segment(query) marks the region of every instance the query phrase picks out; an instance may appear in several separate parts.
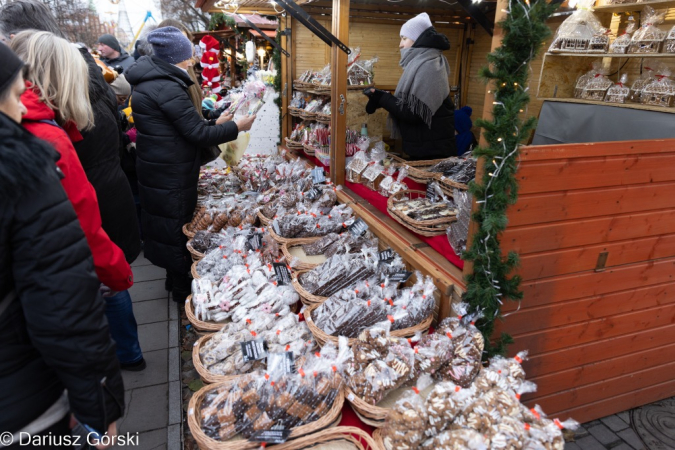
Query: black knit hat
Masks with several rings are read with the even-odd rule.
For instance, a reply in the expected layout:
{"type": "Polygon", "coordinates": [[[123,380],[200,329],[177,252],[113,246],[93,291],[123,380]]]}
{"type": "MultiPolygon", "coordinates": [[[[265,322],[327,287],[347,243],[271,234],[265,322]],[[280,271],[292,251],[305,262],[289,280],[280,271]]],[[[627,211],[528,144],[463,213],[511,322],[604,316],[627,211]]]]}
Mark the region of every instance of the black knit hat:
{"type": "Polygon", "coordinates": [[[0,65],[0,95],[10,88],[11,84],[24,66],[23,61],[6,45],[0,42],[0,61],[3,61],[0,65]]]}
{"type": "Polygon", "coordinates": [[[106,45],[116,51],[121,53],[121,47],[118,41],[113,35],[109,34],[105,34],[101,36],[100,36],[97,42],[106,45]]]}

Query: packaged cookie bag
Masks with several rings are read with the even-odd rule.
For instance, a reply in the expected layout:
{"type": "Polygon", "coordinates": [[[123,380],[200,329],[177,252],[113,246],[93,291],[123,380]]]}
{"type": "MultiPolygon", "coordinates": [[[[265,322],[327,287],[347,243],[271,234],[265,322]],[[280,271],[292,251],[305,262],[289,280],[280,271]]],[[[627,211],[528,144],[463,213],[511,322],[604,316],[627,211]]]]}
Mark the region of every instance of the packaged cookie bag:
{"type": "Polygon", "coordinates": [[[388,413],[383,427],[381,433],[386,450],[407,450],[416,449],[421,445],[424,440],[424,432],[428,419],[428,414],[426,408],[424,399],[419,393],[431,385],[432,381],[430,377],[425,375],[419,378],[416,385],[409,390],[402,398],[398,400],[393,408],[388,413]]]}
{"type": "Polygon", "coordinates": [[[472,429],[461,428],[445,431],[432,438],[426,440],[420,448],[424,450],[486,450],[491,449],[489,439],[484,435],[472,429]]]}
{"type": "Polygon", "coordinates": [[[476,397],[476,389],[472,387],[465,389],[451,382],[443,382],[436,385],[432,390],[426,400],[426,404],[428,416],[428,422],[425,432],[427,438],[433,437],[448,429],[458,415],[462,413],[466,407],[474,401],[476,397]]]}

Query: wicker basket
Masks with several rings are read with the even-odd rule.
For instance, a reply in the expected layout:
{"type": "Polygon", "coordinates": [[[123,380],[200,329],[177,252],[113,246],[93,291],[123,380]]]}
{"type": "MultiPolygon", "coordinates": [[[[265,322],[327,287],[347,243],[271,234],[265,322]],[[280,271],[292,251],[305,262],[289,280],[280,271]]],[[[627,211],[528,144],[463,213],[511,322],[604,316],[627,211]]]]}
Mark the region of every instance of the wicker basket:
{"type": "Polygon", "coordinates": [[[196,232],[189,231],[188,229],[189,223],[187,223],[183,225],[182,230],[184,234],[185,235],[190,239],[191,239],[195,236],[196,232]]]}
{"type": "Polygon", "coordinates": [[[384,443],[383,439],[381,435],[380,429],[379,428],[375,430],[374,431],[372,436],[378,450],[388,450],[384,443]]]}
{"type": "Polygon", "coordinates": [[[202,277],[198,274],[197,269],[197,265],[199,261],[194,261],[191,267],[191,274],[194,280],[195,279],[199,279],[202,277]]]}
{"type": "Polygon", "coordinates": [[[186,244],[186,246],[191,255],[193,262],[195,263],[199,261],[204,258],[205,254],[200,252],[199,252],[192,247],[191,240],[189,240],[186,244]]]}
{"type": "Polygon", "coordinates": [[[258,218],[262,225],[267,226],[271,223],[272,219],[269,219],[263,215],[261,211],[258,211],[257,214],[258,218]]]}
{"type": "Polygon", "coordinates": [[[410,190],[403,190],[388,198],[387,211],[391,217],[402,225],[416,233],[425,236],[433,236],[445,234],[449,225],[457,220],[457,216],[453,216],[442,218],[422,221],[413,219],[393,208],[395,201],[407,196],[414,198],[425,197],[427,192],[410,190]]]}
{"type": "MultiPolygon", "coordinates": [[[[337,345],[338,345],[338,337],[329,335],[318,327],[311,316],[314,310],[320,306],[320,304],[316,304],[312,305],[308,305],[305,310],[304,313],[305,320],[316,341],[323,346],[326,342],[330,341],[337,345]]],[[[427,331],[432,323],[433,318],[433,314],[420,323],[412,327],[393,331],[391,331],[390,335],[396,337],[412,337],[415,333],[427,331]]],[[[355,342],[357,338],[349,338],[349,344],[351,345],[355,342]]]]}
{"type": "Polygon", "coordinates": [[[329,297],[324,297],[316,296],[312,294],[305,290],[299,282],[298,277],[309,270],[302,270],[295,272],[295,275],[292,279],[292,284],[297,293],[300,295],[302,303],[308,306],[316,305],[317,306],[324,302],[329,297]]]}
{"type": "MultiPolygon", "coordinates": [[[[345,386],[345,397],[356,414],[363,422],[376,428],[379,428],[383,426],[387,415],[394,403],[403,395],[405,391],[411,388],[402,386],[390,392],[388,392],[386,397],[388,397],[394,392],[398,391],[399,397],[394,397],[393,401],[389,401],[389,406],[381,406],[369,404],[353,393],[349,386],[345,386]]],[[[381,405],[386,402],[380,402],[381,405]]]]}
{"type": "MultiPolygon", "coordinates": [[[[305,271],[310,270],[322,264],[320,263],[299,262],[294,265],[294,269],[301,271],[305,271]]],[[[290,253],[289,249],[296,246],[292,245],[290,246],[286,244],[281,245],[281,250],[283,254],[289,262],[293,259],[293,255],[290,253]]]]}
{"type": "Polygon", "coordinates": [[[287,137],[285,139],[286,145],[289,149],[294,150],[302,150],[303,148],[303,144],[299,142],[295,141],[292,140],[287,137]]]}
{"type": "Polygon", "coordinates": [[[192,295],[189,295],[186,299],[185,305],[185,309],[186,315],[191,324],[199,331],[204,331],[213,332],[220,331],[226,322],[221,323],[211,322],[207,322],[199,320],[195,315],[194,306],[192,303],[192,295]]]}
{"type": "Polygon", "coordinates": [[[213,337],[215,333],[210,333],[201,337],[195,342],[192,353],[192,358],[193,364],[200,377],[204,383],[209,384],[233,380],[241,376],[242,374],[225,376],[223,375],[217,375],[210,372],[208,370],[202,363],[199,354],[201,348],[209,340],[213,337]]]}
{"type": "Polygon", "coordinates": [[[439,176],[437,179],[439,185],[443,191],[447,195],[452,195],[453,189],[468,190],[468,185],[451,180],[443,176],[439,176]]]}
{"type": "MultiPolygon", "coordinates": [[[[210,438],[202,431],[200,424],[200,409],[205,396],[210,391],[225,386],[229,386],[234,381],[230,380],[205,386],[195,393],[190,400],[188,407],[188,425],[193,436],[201,449],[216,450],[253,450],[261,448],[261,443],[240,439],[221,442],[210,438]]],[[[344,401],[344,395],[342,389],[336,397],[332,406],[328,413],[318,420],[292,429],[289,439],[281,448],[288,450],[304,447],[295,447],[292,440],[304,436],[319,432],[334,426],[340,421],[342,408],[344,401]]]]}
{"type": "Polygon", "coordinates": [[[354,427],[339,426],[330,428],[272,447],[276,450],[299,450],[308,449],[325,450],[338,448],[342,450],[381,450],[370,435],[358,428],[354,427]],[[339,447],[335,447],[330,443],[336,443],[340,443],[339,447]]]}
{"type": "Polygon", "coordinates": [[[274,229],[270,226],[268,230],[270,235],[277,243],[282,244],[286,244],[291,246],[296,245],[300,245],[313,243],[317,240],[322,238],[322,236],[311,237],[303,238],[286,238],[282,237],[275,233],[274,229]]]}
{"type": "Polygon", "coordinates": [[[305,154],[309,156],[313,156],[315,155],[315,151],[314,147],[308,144],[306,144],[303,146],[304,152],[305,154]]]}
{"type": "Polygon", "coordinates": [[[304,110],[300,108],[292,107],[289,106],[288,109],[288,114],[295,117],[300,117],[304,110]]]}
{"type": "Polygon", "coordinates": [[[406,167],[408,171],[408,178],[412,179],[412,180],[425,185],[429,180],[436,179],[441,175],[438,173],[430,172],[426,169],[446,159],[425,160],[417,161],[408,161],[395,155],[391,155],[392,158],[396,163],[399,168],[406,167]]]}
{"type": "Polygon", "coordinates": [[[319,122],[329,124],[331,123],[331,115],[328,114],[316,113],[316,121],[319,122]]]}
{"type": "Polygon", "coordinates": [[[312,120],[316,119],[316,114],[315,112],[311,112],[304,110],[300,110],[303,112],[299,113],[299,117],[303,119],[304,120],[312,120]]]}

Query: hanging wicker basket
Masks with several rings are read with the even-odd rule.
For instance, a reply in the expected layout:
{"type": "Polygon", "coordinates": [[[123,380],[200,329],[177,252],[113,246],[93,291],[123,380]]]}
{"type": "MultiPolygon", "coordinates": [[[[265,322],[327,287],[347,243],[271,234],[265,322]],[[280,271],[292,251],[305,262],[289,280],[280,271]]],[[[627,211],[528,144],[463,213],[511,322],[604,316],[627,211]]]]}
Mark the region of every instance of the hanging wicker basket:
{"type": "Polygon", "coordinates": [[[427,236],[435,236],[445,234],[449,225],[457,220],[456,215],[437,219],[427,220],[416,220],[409,217],[405,214],[393,208],[394,204],[398,201],[407,197],[413,199],[426,197],[426,192],[410,190],[404,190],[392,195],[388,200],[387,211],[391,217],[405,227],[420,235],[427,236]]]}
{"type": "MultiPolygon", "coordinates": [[[[314,304],[306,307],[304,313],[304,317],[308,327],[312,333],[315,339],[320,345],[324,345],[328,341],[332,342],[336,345],[338,345],[338,337],[329,335],[322,330],[316,325],[312,316],[313,313],[321,304],[314,304]]],[[[390,335],[396,337],[412,337],[418,332],[426,332],[431,325],[433,318],[433,314],[420,323],[412,327],[391,331],[390,335]]],[[[353,345],[357,338],[349,338],[349,345],[353,345]]]]}
{"type": "MultiPolygon", "coordinates": [[[[200,419],[201,406],[208,392],[223,387],[229,387],[234,381],[230,380],[205,386],[192,395],[188,407],[188,425],[192,434],[200,448],[206,450],[253,450],[261,448],[261,443],[247,440],[234,438],[227,441],[217,441],[207,436],[201,428],[200,419]]],[[[337,425],[341,418],[341,412],[344,402],[344,394],[342,389],[336,397],[329,411],[318,420],[292,429],[288,441],[281,445],[285,447],[268,446],[267,448],[276,448],[290,450],[303,447],[295,447],[293,440],[308,435],[321,432],[337,425]]],[[[301,441],[305,446],[305,441],[301,441]]]]}

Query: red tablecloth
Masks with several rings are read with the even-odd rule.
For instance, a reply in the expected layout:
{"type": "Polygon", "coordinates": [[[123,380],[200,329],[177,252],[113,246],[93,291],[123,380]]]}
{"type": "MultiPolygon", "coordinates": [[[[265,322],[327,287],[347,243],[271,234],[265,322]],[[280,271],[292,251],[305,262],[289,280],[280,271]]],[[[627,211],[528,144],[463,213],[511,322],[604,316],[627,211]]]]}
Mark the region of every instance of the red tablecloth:
{"type": "MultiPolygon", "coordinates": [[[[429,237],[418,235],[419,239],[426,243],[444,257],[451,263],[462,270],[465,264],[454,251],[450,245],[446,235],[429,237]]],[[[345,181],[345,186],[349,189],[372,205],[377,209],[383,213],[389,215],[387,211],[387,198],[361,184],[345,181]]],[[[426,191],[426,186],[406,178],[405,181],[410,190],[417,190],[426,191]]]]}

